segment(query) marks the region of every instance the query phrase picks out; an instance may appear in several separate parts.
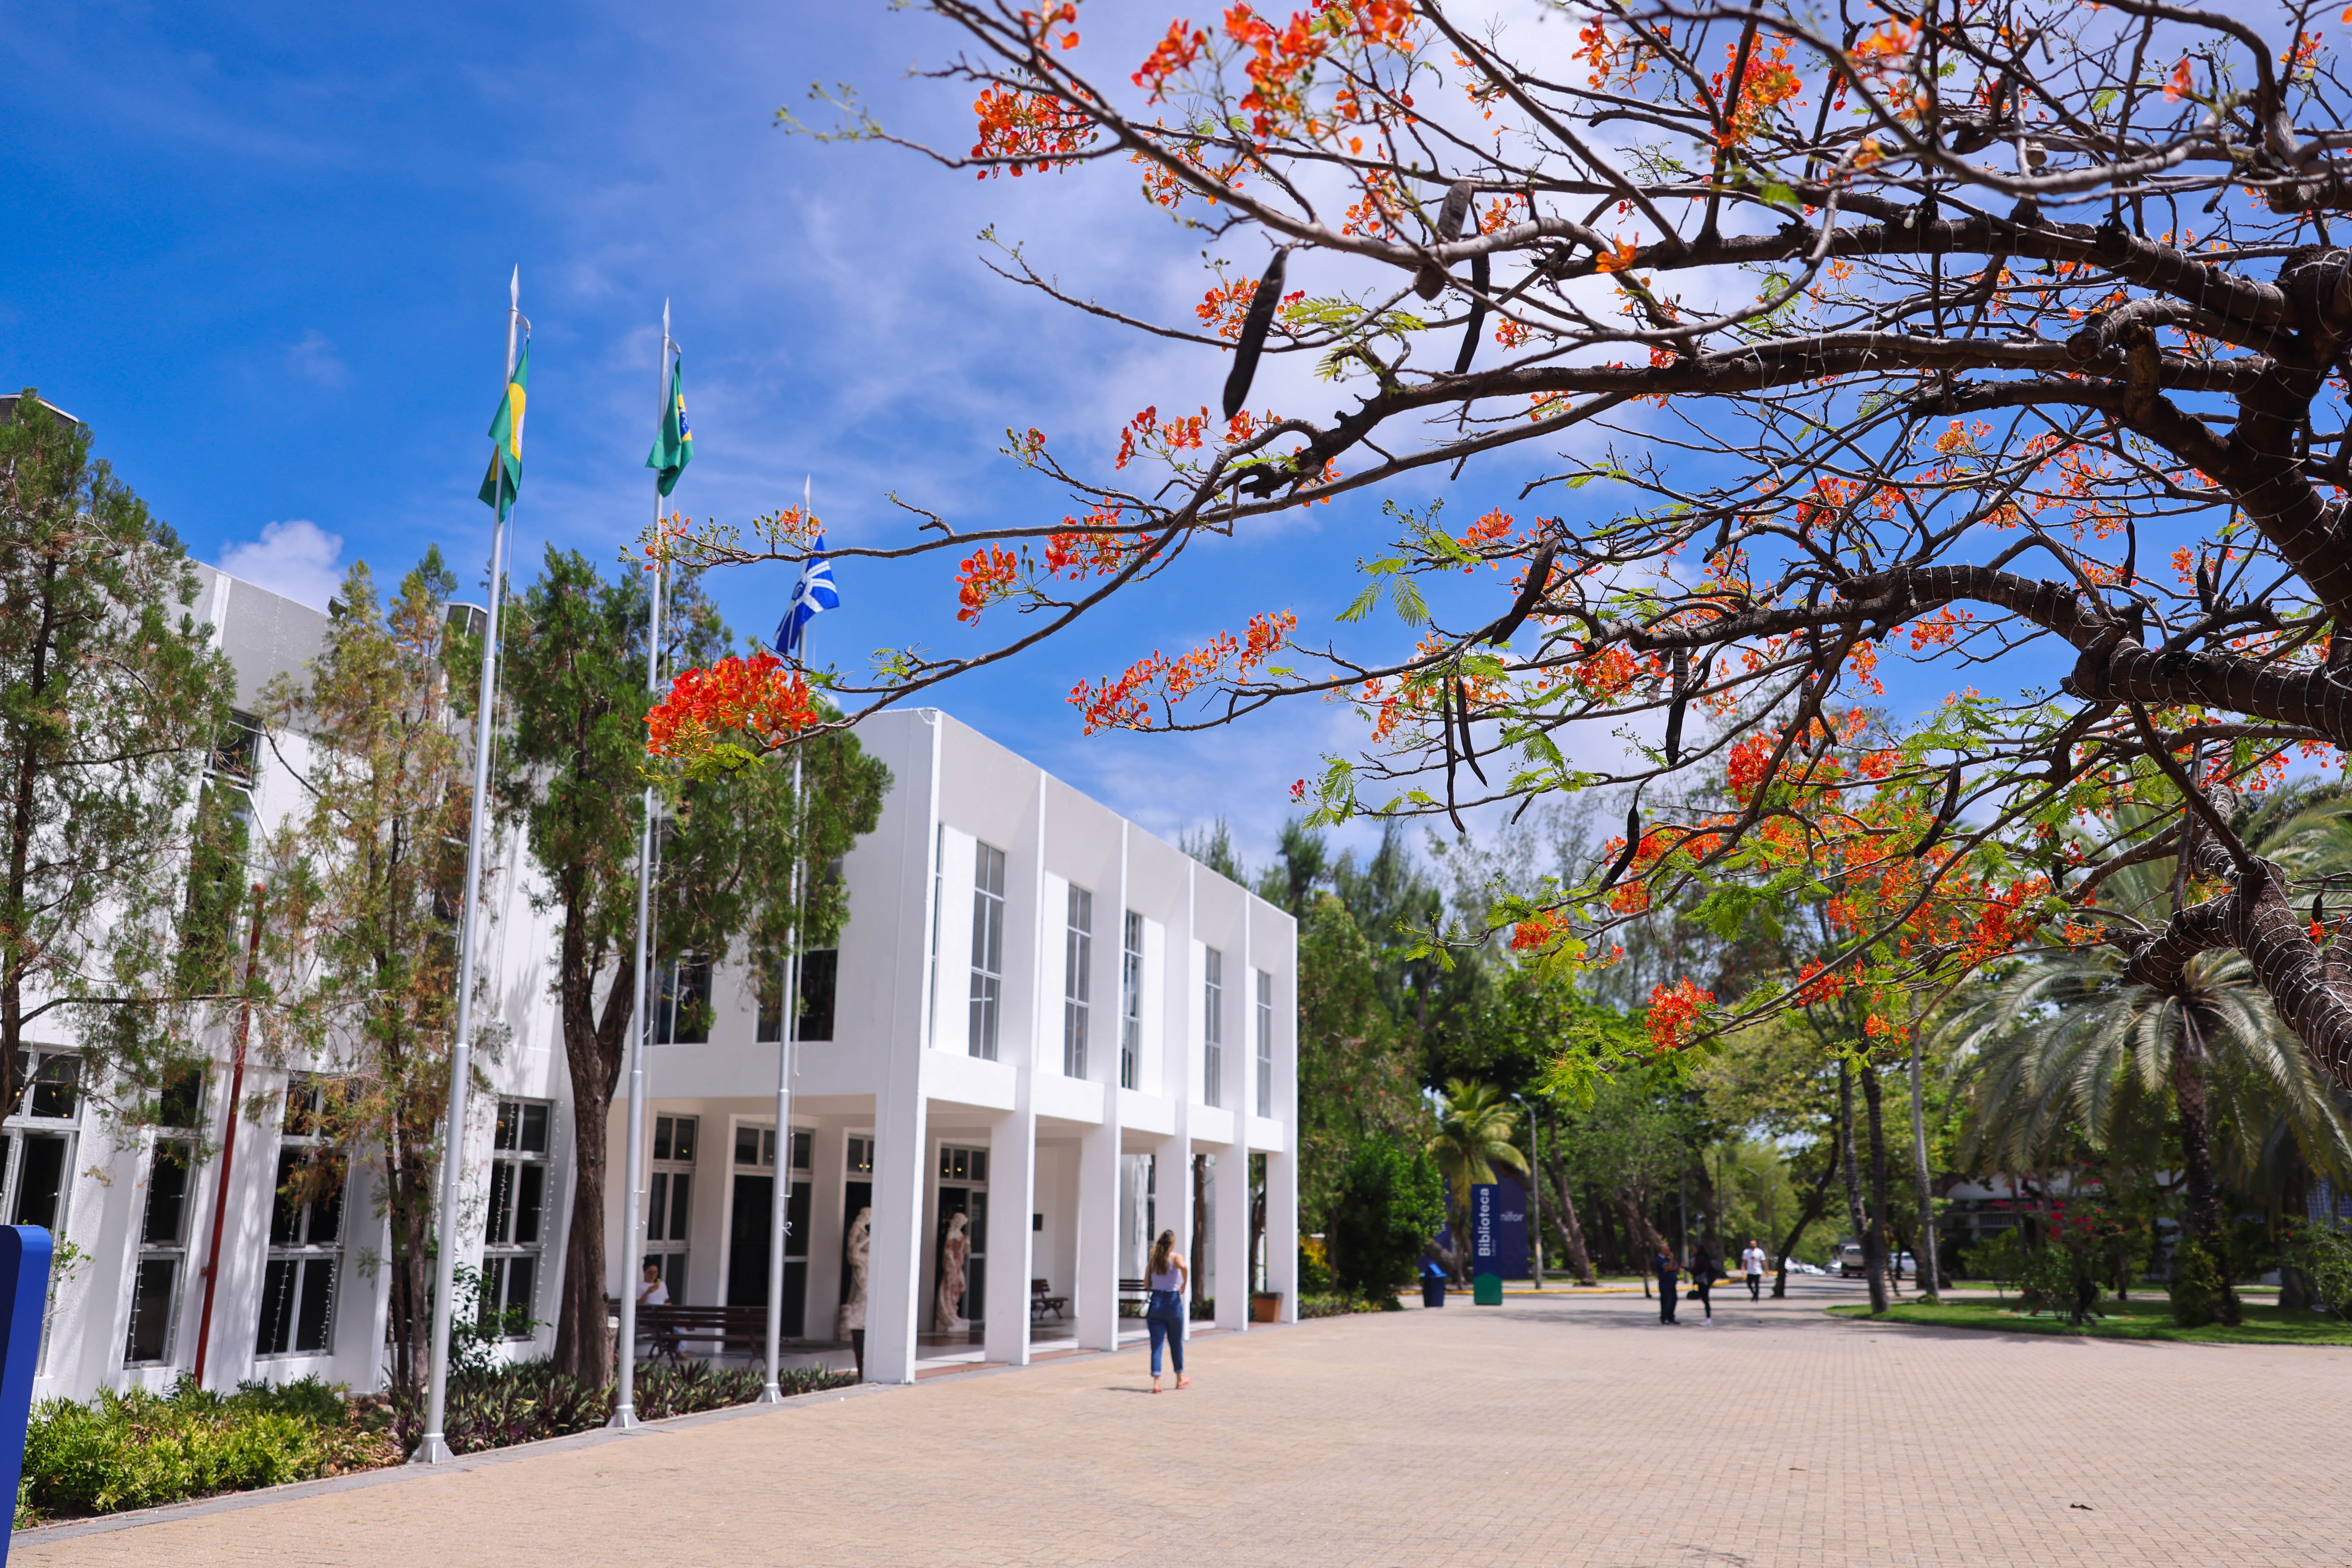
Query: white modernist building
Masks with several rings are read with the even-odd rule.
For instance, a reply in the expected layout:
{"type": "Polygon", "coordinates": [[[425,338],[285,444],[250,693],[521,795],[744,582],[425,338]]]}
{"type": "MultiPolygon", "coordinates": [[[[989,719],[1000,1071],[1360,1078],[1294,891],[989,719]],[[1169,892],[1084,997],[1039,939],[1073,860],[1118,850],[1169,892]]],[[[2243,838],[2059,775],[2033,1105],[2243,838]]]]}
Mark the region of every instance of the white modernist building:
{"type": "MultiPolygon", "coordinates": [[[[1259,1291],[1280,1320],[1296,1315],[1295,928],[1291,918],[942,712],[877,714],[857,733],[893,774],[879,826],[843,859],[850,914],[835,950],[807,955],[787,1139],[775,1136],[782,1021],[775,986],[738,961],[679,955],[664,965],[670,997],[651,1017],[642,1246],[683,1305],[764,1304],[776,1158],[791,1172],[784,1311],[791,1352],[824,1354],[862,1315],[867,1377],[908,1381],[921,1360],[1027,1361],[1038,1345],[1116,1346],[1150,1235],[1168,1227],[1191,1247],[1219,1328],[1245,1328],[1259,1291]],[[852,1256],[866,1265],[859,1312],[852,1256]]],[[[184,1122],[120,1136],[99,1108],[103,1089],[64,1036],[31,1050],[0,1156],[0,1202],[10,1222],[47,1225],[63,1245],[37,1392],[84,1397],[100,1387],[165,1386],[203,1362],[207,1385],[315,1374],[362,1389],[382,1385],[386,1361],[385,1232],[363,1158],[337,1199],[291,1206],[279,1189],[313,1146],[302,1113],[315,1074],[251,1059],[238,1101],[228,1091],[234,1033],[224,1024],[205,1042],[216,1063],[209,1081],[172,1101],[184,1122]]],[[[517,835],[499,843],[483,952],[492,1034],[464,1146],[460,1255],[530,1330],[508,1347],[519,1358],[550,1351],[570,1212],[571,1098],[551,986],[555,932],[517,835]]],[[[241,702],[318,650],[326,616],[207,568],[198,605],[236,668],[241,702]]],[[[297,808],[304,742],[283,736],[278,748],[222,748],[213,784],[246,792],[257,832],[297,808]]],[[[607,1294],[623,1289],[625,1110],[616,1102],[608,1147],[607,1294]]]]}

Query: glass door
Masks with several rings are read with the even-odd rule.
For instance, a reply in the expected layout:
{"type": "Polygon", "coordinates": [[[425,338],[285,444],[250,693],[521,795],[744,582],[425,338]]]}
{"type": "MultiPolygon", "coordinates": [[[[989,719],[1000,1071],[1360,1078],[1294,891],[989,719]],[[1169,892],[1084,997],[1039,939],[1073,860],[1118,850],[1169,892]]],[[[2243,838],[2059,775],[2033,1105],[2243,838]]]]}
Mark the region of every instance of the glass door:
{"type": "Polygon", "coordinates": [[[989,1153],[985,1149],[941,1146],[934,1263],[935,1292],[932,1328],[947,1332],[951,1315],[977,1327],[984,1321],[985,1279],[988,1221],[987,1179],[989,1153]],[[953,1290],[953,1256],[960,1242],[964,1254],[961,1290],[953,1290]]]}
{"type": "MultiPolygon", "coordinates": [[[[736,1129],[726,1305],[763,1307],[767,1301],[776,1138],[772,1129],[746,1124],[736,1129]]],[[[807,1255],[812,1189],[810,1178],[811,1133],[803,1131],[793,1133],[791,1178],[787,1196],[782,1333],[785,1339],[804,1338],[807,1255]]]]}

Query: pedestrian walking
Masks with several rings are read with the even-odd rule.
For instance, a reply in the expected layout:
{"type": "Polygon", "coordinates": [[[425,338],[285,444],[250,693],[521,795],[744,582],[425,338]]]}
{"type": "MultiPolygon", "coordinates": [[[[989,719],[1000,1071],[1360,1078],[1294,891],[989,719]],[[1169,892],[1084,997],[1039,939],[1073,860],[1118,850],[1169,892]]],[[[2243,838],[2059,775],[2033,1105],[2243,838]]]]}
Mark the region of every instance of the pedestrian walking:
{"type": "Polygon", "coordinates": [[[1161,1231],[1151,1251],[1147,1280],[1150,1293],[1146,1317],[1150,1337],[1152,1394],[1160,1393],[1163,1343],[1171,1353],[1179,1392],[1190,1385],[1184,1371],[1185,1291],[1189,1279],[1189,1261],[1175,1247],[1175,1233],[1171,1229],[1161,1231]]]}
{"type": "Polygon", "coordinates": [[[1718,1270],[1718,1262],[1702,1241],[1694,1250],[1691,1269],[1694,1293],[1700,1301],[1705,1314],[1703,1321],[1711,1324],[1711,1285],[1718,1270]]]}
{"type": "Polygon", "coordinates": [[[1755,1238],[1751,1237],[1741,1255],[1744,1274],[1752,1300],[1759,1300],[1762,1278],[1768,1259],[1767,1255],[1755,1238]]]}
{"type": "Polygon", "coordinates": [[[1658,1282],[1662,1325],[1677,1323],[1676,1311],[1679,1268],[1670,1250],[1661,1245],[1652,1265],[1658,1282]]]}

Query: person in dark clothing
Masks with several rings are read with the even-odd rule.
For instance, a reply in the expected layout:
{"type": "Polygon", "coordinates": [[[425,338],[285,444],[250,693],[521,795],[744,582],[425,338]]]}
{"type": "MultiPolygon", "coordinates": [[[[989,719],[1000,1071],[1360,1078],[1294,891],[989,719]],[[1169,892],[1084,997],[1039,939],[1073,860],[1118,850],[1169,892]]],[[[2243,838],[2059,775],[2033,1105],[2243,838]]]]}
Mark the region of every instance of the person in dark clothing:
{"type": "Polygon", "coordinates": [[[1717,1271],[1717,1261],[1703,1242],[1694,1251],[1692,1264],[1693,1289],[1704,1310],[1704,1322],[1712,1323],[1710,1289],[1717,1271]]]}
{"type": "Polygon", "coordinates": [[[1679,1270],[1675,1260],[1669,1251],[1661,1247],[1654,1257],[1653,1265],[1658,1285],[1662,1324],[1676,1323],[1677,1286],[1679,1270]]]}

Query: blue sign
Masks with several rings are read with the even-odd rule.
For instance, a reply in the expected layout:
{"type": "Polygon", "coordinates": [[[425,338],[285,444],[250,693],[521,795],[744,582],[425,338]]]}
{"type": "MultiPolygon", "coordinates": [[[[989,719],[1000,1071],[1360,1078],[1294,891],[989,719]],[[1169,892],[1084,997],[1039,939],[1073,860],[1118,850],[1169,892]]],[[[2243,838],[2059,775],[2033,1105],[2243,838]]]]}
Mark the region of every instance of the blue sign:
{"type": "MultiPolygon", "coordinates": [[[[43,1331],[53,1244],[49,1232],[35,1226],[0,1227],[0,1480],[12,1509],[21,1478],[34,1382],[43,1331]]],[[[0,1531],[0,1565],[5,1565],[9,1536],[0,1531]]]]}
{"type": "Polygon", "coordinates": [[[1470,1189],[1470,1271],[1473,1275],[1492,1274],[1501,1279],[1526,1278],[1528,1274],[1528,1207],[1523,1191],[1517,1183],[1507,1179],[1493,1184],[1474,1184],[1470,1189]]]}

